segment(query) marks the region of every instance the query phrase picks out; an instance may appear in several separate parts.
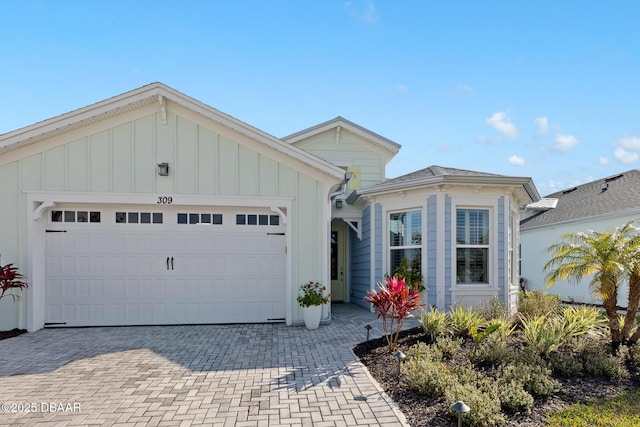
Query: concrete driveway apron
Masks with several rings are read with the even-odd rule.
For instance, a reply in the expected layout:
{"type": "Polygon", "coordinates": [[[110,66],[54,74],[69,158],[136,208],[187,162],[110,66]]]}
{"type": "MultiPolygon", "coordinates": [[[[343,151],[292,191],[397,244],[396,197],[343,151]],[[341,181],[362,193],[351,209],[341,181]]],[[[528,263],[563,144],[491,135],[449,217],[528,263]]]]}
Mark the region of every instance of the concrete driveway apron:
{"type": "Polygon", "coordinates": [[[372,313],[352,305],[333,305],[333,322],[314,331],[277,324],[171,326],[47,329],[0,341],[0,426],[79,426],[102,425],[127,426],[177,426],[186,425],[233,426],[397,426],[406,425],[405,418],[371,377],[351,351],[353,345],[366,339],[366,325],[371,324],[371,337],[381,336],[380,321],[372,313]]]}

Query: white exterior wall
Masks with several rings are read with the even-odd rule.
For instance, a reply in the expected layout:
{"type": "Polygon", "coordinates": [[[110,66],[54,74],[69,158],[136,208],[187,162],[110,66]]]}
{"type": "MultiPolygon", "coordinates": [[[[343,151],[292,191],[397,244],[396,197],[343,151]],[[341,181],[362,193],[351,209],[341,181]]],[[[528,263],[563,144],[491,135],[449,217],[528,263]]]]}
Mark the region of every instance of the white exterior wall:
{"type": "MultiPolygon", "coordinates": [[[[145,107],[117,117],[0,155],[0,196],[4,202],[0,204],[0,253],[4,264],[14,262],[29,278],[30,265],[27,232],[31,206],[27,202],[28,192],[86,195],[99,202],[101,194],[122,195],[122,200],[137,194],[143,194],[142,203],[155,203],[154,195],[189,195],[191,200],[197,200],[197,196],[226,198],[227,203],[233,203],[233,198],[252,199],[290,200],[291,211],[286,213],[290,222],[288,228],[289,280],[288,323],[301,321],[302,315],[295,298],[299,284],[309,280],[328,282],[328,257],[326,253],[330,209],[327,196],[332,185],[337,184],[331,178],[247,136],[217,124],[177,104],[168,103],[167,123],[163,125],[161,114],[155,106],[145,107]],[[170,176],[158,176],[155,165],[162,162],[169,162],[170,176]]],[[[0,330],[27,327],[28,295],[23,291],[23,298],[17,304],[6,298],[0,302],[0,330]]]]}
{"type": "MultiPolygon", "coordinates": [[[[607,216],[596,219],[590,218],[537,228],[521,230],[521,274],[528,282],[527,286],[529,290],[541,289],[555,295],[559,295],[563,300],[587,303],[595,303],[600,304],[601,300],[592,297],[589,291],[589,278],[582,281],[576,285],[565,280],[556,282],[551,288],[547,287],[545,277],[548,272],[544,272],[544,266],[552,257],[547,251],[548,247],[560,241],[563,235],[583,231],[593,230],[603,232],[622,225],[639,215],[612,216],[607,216]]],[[[618,299],[618,305],[626,306],[629,288],[625,285],[620,288],[618,299]]]]}

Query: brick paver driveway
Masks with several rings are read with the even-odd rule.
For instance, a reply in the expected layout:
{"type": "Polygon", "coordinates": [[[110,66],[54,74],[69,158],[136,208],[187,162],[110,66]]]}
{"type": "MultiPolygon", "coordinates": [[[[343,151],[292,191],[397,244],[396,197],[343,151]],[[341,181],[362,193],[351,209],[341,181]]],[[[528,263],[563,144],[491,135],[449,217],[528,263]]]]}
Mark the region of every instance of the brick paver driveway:
{"type": "Polygon", "coordinates": [[[404,417],[381,391],[352,353],[351,347],[366,338],[365,324],[373,325],[372,337],[381,335],[379,321],[369,312],[351,305],[333,305],[333,322],[314,331],[277,324],[174,326],[48,329],[0,341],[0,425],[25,426],[149,425],[166,426],[186,425],[241,426],[300,426],[405,425],[404,417]]]}

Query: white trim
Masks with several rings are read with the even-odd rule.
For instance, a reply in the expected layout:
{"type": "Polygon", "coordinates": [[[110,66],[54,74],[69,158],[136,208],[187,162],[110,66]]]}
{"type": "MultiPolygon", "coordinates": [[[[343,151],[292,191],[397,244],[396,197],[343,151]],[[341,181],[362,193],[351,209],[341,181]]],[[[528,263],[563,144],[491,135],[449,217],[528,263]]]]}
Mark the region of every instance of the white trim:
{"type": "MultiPolygon", "coordinates": [[[[27,274],[31,279],[28,294],[27,331],[32,332],[44,327],[45,313],[45,295],[44,252],[45,230],[47,222],[41,214],[40,217],[27,222],[27,274]]],[[[125,204],[158,206],[158,197],[166,195],[160,194],[102,193],[44,192],[26,192],[27,198],[27,211],[30,216],[41,203],[46,202],[52,205],[56,203],[89,203],[107,205],[121,205],[125,204]]],[[[232,197],[181,195],[171,195],[173,204],[161,206],[226,206],[276,208],[283,209],[291,216],[292,198],[240,197],[232,197]]],[[[286,256],[287,279],[286,290],[286,305],[287,309],[285,321],[287,325],[292,325],[292,251],[288,249],[286,256]]],[[[292,226],[291,221],[286,221],[286,228],[287,249],[291,247],[292,237],[292,226]]],[[[325,267],[327,262],[326,256],[323,260],[325,267]]],[[[323,216],[327,217],[326,208],[323,216]]]]}
{"type": "Polygon", "coordinates": [[[436,238],[437,244],[436,252],[437,256],[436,267],[436,306],[441,310],[446,310],[446,284],[445,280],[446,266],[446,258],[445,254],[446,248],[446,232],[445,228],[446,224],[445,218],[446,210],[446,194],[443,188],[438,188],[436,195],[437,199],[436,203],[437,217],[437,234],[436,238]]]}
{"type": "MultiPolygon", "coordinates": [[[[370,253],[370,277],[369,290],[371,291],[375,290],[376,279],[375,276],[375,259],[376,237],[376,229],[375,225],[376,217],[376,203],[372,202],[370,205],[370,245],[369,249],[370,253]]],[[[374,312],[373,305],[370,305],[370,311],[374,312]]]]}
{"type": "Polygon", "coordinates": [[[453,305],[459,297],[472,294],[477,295],[496,295],[499,290],[498,283],[498,261],[497,257],[498,243],[498,196],[492,199],[487,198],[465,197],[455,197],[451,196],[451,221],[452,231],[451,242],[451,269],[452,273],[451,284],[451,301],[453,305]],[[457,248],[455,233],[457,224],[456,219],[457,208],[484,209],[489,210],[489,222],[490,226],[489,237],[489,243],[488,284],[457,284],[456,252],[457,248]]]}

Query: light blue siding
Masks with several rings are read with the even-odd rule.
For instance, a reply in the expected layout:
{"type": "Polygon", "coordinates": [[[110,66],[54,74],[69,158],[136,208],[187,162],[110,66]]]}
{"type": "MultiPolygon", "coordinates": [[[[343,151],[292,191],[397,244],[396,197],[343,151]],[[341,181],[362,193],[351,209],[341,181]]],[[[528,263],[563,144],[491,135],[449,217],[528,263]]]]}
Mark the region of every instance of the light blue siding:
{"type": "Polygon", "coordinates": [[[351,295],[350,302],[368,309],[371,305],[363,300],[370,288],[371,280],[371,227],[371,208],[368,207],[363,210],[362,223],[362,239],[358,239],[356,234],[353,230],[349,228],[349,234],[351,249],[351,295]]]}
{"type": "Polygon", "coordinates": [[[383,274],[386,269],[383,265],[383,261],[382,232],[382,208],[381,204],[375,204],[375,272],[374,270],[375,275],[374,280],[377,282],[383,280],[383,274]]]}
{"type": "Polygon", "coordinates": [[[426,242],[427,270],[423,276],[425,282],[424,284],[427,291],[427,297],[426,304],[430,306],[437,306],[437,260],[438,256],[437,245],[437,237],[438,233],[437,226],[437,197],[433,195],[427,199],[427,227],[426,242]]]}

